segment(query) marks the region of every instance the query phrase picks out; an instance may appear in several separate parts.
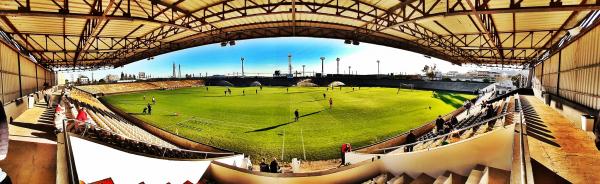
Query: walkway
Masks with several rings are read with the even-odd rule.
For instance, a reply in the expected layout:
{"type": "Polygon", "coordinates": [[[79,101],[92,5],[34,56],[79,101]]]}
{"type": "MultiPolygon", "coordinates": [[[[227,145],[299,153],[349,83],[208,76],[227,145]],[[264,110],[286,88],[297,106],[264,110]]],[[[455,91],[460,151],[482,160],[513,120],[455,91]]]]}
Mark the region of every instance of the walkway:
{"type": "Polygon", "coordinates": [[[29,109],[17,118],[9,126],[9,151],[6,159],[0,162],[0,166],[11,178],[13,183],[55,183],[56,179],[56,136],[53,132],[54,129],[52,117],[54,112],[50,109],[46,109],[44,104],[37,104],[34,108],[29,109]]]}
{"type": "Polygon", "coordinates": [[[561,183],[567,181],[571,183],[600,183],[600,152],[596,148],[594,142],[585,132],[578,128],[566,118],[534,96],[526,96],[522,95],[523,107],[526,116],[529,148],[533,166],[535,183],[561,183]]]}

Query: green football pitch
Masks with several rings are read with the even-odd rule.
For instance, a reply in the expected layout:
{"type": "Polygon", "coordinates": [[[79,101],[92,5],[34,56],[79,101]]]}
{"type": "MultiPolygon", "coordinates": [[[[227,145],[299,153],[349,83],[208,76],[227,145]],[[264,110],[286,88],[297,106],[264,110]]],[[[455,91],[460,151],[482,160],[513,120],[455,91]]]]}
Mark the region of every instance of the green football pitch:
{"type": "Polygon", "coordinates": [[[286,161],[296,158],[317,160],[338,158],[341,144],[350,143],[355,148],[377,142],[419,126],[453,110],[461,106],[464,101],[474,97],[473,95],[438,91],[436,95],[431,91],[391,88],[369,87],[353,88],[349,87],[330,89],[323,87],[316,88],[288,87],[265,87],[261,90],[257,87],[231,87],[232,95],[224,95],[225,87],[209,86],[211,87],[201,87],[170,90],[159,90],[136,93],[106,96],[107,102],[151,124],[173,133],[201,143],[251,155],[253,159],[279,157],[283,154],[286,161]],[[153,96],[158,102],[152,107],[152,115],[142,114],[142,110],[153,96]],[[298,108],[300,120],[294,123],[294,112],[298,108]],[[329,98],[332,98],[333,106],[329,108],[329,98]]]}

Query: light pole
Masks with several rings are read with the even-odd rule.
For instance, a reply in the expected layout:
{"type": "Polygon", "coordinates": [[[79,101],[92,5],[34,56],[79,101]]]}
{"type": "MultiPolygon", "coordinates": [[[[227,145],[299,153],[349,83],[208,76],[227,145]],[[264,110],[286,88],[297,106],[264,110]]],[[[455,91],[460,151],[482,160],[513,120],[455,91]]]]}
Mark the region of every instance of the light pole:
{"type": "Polygon", "coordinates": [[[305,65],[302,65],[303,70],[302,71],[302,76],[305,77],[305,65]]]}
{"type": "Polygon", "coordinates": [[[290,54],[292,53],[288,54],[288,62],[289,74],[292,75],[293,75],[292,70],[292,66],[291,61],[292,55],[290,54]]]}
{"type": "Polygon", "coordinates": [[[244,57],[241,57],[241,65],[242,73],[242,77],[244,77],[244,57]]]}
{"type": "Polygon", "coordinates": [[[340,57],[336,58],[337,64],[337,73],[339,76],[339,64],[340,58],[338,58],[340,57]]]}
{"type": "Polygon", "coordinates": [[[375,61],[377,62],[377,77],[379,77],[380,73],[380,69],[379,71],[380,67],[380,60],[375,61]]]}
{"type": "Polygon", "coordinates": [[[352,75],[351,70],[351,66],[348,66],[349,69],[348,72],[349,70],[348,74],[351,75],[352,75]]]}
{"type": "Polygon", "coordinates": [[[324,61],[325,57],[320,57],[322,66],[322,69],[321,76],[324,76],[324,61]]]}

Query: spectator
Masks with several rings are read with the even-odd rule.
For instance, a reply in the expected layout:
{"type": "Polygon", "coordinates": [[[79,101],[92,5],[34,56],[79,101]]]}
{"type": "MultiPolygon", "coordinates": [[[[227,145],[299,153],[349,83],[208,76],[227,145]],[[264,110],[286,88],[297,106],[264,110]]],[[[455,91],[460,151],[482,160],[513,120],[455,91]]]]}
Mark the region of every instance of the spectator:
{"type": "Polygon", "coordinates": [[[9,175],[8,177],[8,173],[4,172],[0,167],[0,184],[12,184],[12,180],[11,179],[9,175]]]}
{"type": "Polygon", "coordinates": [[[61,113],[62,111],[62,106],[59,104],[58,103],[55,109],[55,113],[61,113]]]}
{"type": "Polygon", "coordinates": [[[471,102],[467,100],[466,102],[465,100],[465,105],[464,106],[467,112],[467,115],[469,115],[471,106],[471,102]]]}
{"type": "Polygon", "coordinates": [[[345,165],[346,164],[345,159],[345,153],[347,152],[351,152],[351,145],[348,143],[344,143],[343,145],[342,143],[341,152],[341,165],[345,165]]]}
{"type": "Polygon", "coordinates": [[[247,156],[245,156],[243,162],[242,160],[241,168],[247,169],[251,171],[252,169],[252,165],[249,155],[247,156]]]}
{"type": "Polygon", "coordinates": [[[148,114],[150,114],[151,116],[152,107],[149,102],[147,106],[148,110],[148,114]]]}
{"type": "Polygon", "coordinates": [[[446,134],[451,132],[454,127],[455,126],[453,126],[451,121],[449,121],[445,123],[444,128],[444,133],[446,133],[446,134]]]}
{"type": "Polygon", "coordinates": [[[439,135],[443,130],[445,121],[444,123],[444,121],[441,116],[442,115],[438,115],[438,117],[435,122],[437,131],[439,135]]]}
{"type": "Polygon", "coordinates": [[[88,118],[87,113],[86,113],[84,108],[80,106],[78,111],[77,113],[76,120],[77,120],[74,125],[74,130],[78,132],[81,128],[82,125],[86,125],[87,123],[88,118]]]}
{"type": "Polygon", "coordinates": [[[454,116],[453,118],[452,116],[451,123],[452,127],[453,127],[457,126],[459,122],[458,121],[456,116],[454,116]]]}
{"type": "Polygon", "coordinates": [[[49,101],[51,99],[49,99],[50,97],[48,93],[50,92],[46,91],[42,91],[43,93],[44,101],[46,102],[47,106],[48,109],[49,107],[50,109],[51,105],[49,101]]]}
{"type": "Polygon", "coordinates": [[[275,156],[273,160],[270,164],[270,172],[273,173],[279,173],[280,169],[279,165],[278,164],[277,159],[275,156]]]}
{"type": "Polygon", "coordinates": [[[298,121],[299,119],[299,113],[297,108],[294,112],[295,117],[295,121],[298,121]]]}
{"type": "Polygon", "coordinates": [[[416,136],[413,132],[413,130],[410,130],[406,137],[406,143],[404,143],[408,145],[408,146],[405,147],[405,152],[412,152],[413,150],[414,145],[410,145],[407,144],[412,144],[416,142],[416,136]]]}
{"type": "Polygon", "coordinates": [[[263,158],[260,163],[259,166],[261,172],[270,172],[269,167],[268,163],[267,165],[265,159],[263,158]]]}

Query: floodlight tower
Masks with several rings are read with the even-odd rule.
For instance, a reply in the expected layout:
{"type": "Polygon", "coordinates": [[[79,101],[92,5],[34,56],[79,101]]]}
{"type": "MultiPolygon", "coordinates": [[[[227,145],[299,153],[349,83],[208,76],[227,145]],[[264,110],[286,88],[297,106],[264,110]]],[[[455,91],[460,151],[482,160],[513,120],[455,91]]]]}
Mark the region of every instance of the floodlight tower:
{"type": "Polygon", "coordinates": [[[322,69],[321,76],[325,75],[324,74],[324,61],[325,57],[320,57],[322,66],[322,69]]]}
{"type": "Polygon", "coordinates": [[[377,77],[379,77],[380,73],[380,69],[379,71],[380,67],[380,60],[375,61],[377,62],[377,77]]]}
{"type": "Polygon", "coordinates": [[[244,57],[241,57],[241,63],[242,77],[244,77],[244,57]]]}
{"type": "Polygon", "coordinates": [[[348,72],[349,75],[352,75],[351,70],[351,66],[348,66],[349,69],[348,72]]]}
{"type": "Polygon", "coordinates": [[[339,76],[339,64],[340,58],[338,58],[340,57],[336,58],[337,64],[337,73],[339,76]]]}
{"type": "Polygon", "coordinates": [[[290,54],[292,53],[288,54],[288,62],[289,74],[293,74],[292,71],[292,66],[291,61],[292,55],[290,54]]]}
{"type": "Polygon", "coordinates": [[[302,65],[303,70],[302,71],[302,76],[305,77],[305,66],[307,65],[302,65]]]}

